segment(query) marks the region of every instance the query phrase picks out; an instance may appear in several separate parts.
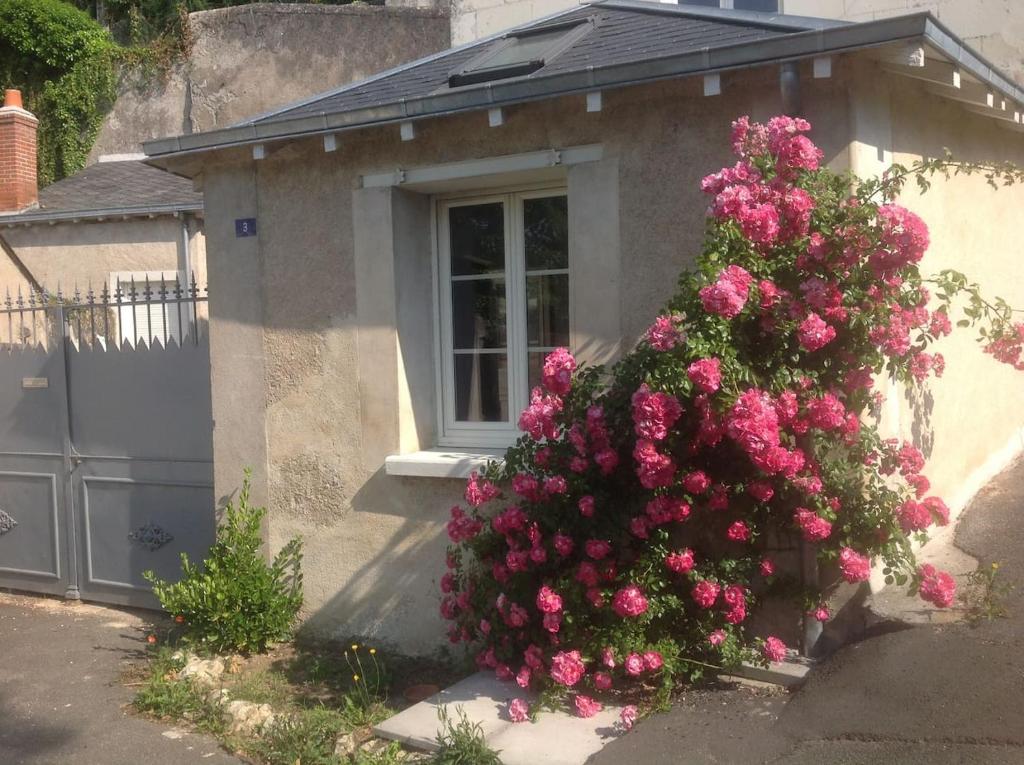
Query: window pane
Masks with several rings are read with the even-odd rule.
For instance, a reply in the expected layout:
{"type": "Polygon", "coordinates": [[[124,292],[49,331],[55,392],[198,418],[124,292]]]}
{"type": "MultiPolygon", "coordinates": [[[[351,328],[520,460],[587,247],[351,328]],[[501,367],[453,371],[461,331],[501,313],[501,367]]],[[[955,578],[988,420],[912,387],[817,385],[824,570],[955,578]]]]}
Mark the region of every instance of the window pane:
{"type": "Polygon", "coordinates": [[[568,268],[568,230],[567,199],[564,195],[555,197],[524,199],[524,234],[526,265],[527,270],[568,268]]]}
{"type": "Polygon", "coordinates": [[[507,345],[505,280],[500,278],[484,278],[452,282],[452,333],[454,349],[503,348],[507,345]]]}
{"type": "Polygon", "coordinates": [[[451,273],[455,276],[487,273],[505,270],[503,204],[498,202],[461,206],[449,208],[449,221],[451,256],[451,273]]]}
{"type": "Polygon", "coordinates": [[[740,10],[745,10],[767,12],[778,12],[779,8],[778,0],[734,0],[734,8],[740,10]]]}
{"type": "Polygon", "coordinates": [[[531,351],[527,353],[528,373],[528,384],[530,390],[542,384],[542,372],[544,360],[550,351],[545,350],[543,351],[531,351]]]}
{"type": "Polygon", "coordinates": [[[545,52],[568,33],[564,28],[553,31],[540,33],[516,38],[501,49],[499,53],[481,63],[481,68],[492,68],[512,65],[535,60],[542,60],[545,52]]]}
{"type": "Polygon", "coordinates": [[[569,277],[565,275],[527,276],[527,327],[528,345],[545,347],[568,346],[569,342],[569,277]]]}
{"type": "Polygon", "coordinates": [[[717,8],[722,6],[720,0],[686,0],[686,4],[691,5],[703,6],[708,7],[713,7],[717,8]]]}
{"type": "Polygon", "coordinates": [[[469,353],[454,355],[456,421],[476,422],[508,422],[508,384],[507,353],[469,353]]]}

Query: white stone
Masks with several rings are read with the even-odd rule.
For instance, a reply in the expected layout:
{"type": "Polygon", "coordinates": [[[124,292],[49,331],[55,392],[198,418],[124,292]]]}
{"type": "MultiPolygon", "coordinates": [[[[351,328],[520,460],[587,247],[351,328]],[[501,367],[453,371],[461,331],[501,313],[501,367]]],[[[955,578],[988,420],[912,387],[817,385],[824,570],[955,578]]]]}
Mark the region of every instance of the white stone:
{"type": "Polygon", "coordinates": [[[263,728],[272,723],[275,717],[271,706],[267,704],[257,704],[241,700],[235,700],[227,703],[224,709],[224,718],[231,733],[245,735],[255,735],[263,728]]]}
{"type": "Polygon", "coordinates": [[[190,678],[200,686],[214,686],[224,672],[225,666],[223,660],[217,656],[211,659],[202,659],[192,656],[178,674],[181,679],[190,678]]]}

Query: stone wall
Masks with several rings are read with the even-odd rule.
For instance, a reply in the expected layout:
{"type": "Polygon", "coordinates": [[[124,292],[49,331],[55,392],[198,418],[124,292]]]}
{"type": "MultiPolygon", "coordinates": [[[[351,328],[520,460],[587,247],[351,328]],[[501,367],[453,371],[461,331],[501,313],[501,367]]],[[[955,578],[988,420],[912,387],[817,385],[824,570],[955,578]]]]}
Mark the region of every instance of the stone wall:
{"type": "Polygon", "coordinates": [[[121,83],[118,100],[106,119],[91,153],[91,162],[100,155],[139,152],[144,140],[218,128],[354,81],[449,47],[449,23],[447,10],[357,5],[342,6],[258,3],[189,14],[194,43],[188,60],[172,68],[165,76],[132,75],[121,83]]]}

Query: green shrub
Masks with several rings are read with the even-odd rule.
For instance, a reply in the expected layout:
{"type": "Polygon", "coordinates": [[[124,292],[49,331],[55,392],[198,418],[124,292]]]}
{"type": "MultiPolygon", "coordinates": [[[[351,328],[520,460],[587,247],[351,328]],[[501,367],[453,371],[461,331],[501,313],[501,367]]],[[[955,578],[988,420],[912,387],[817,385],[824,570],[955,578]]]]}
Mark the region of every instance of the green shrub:
{"type": "Polygon", "coordinates": [[[153,584],[154,593],[168,613],[184,620],[184,640],[198,648],[218,652],[248,652],[264,650],[268,643],[289,639],[302,600],[301,541],[296,537],[286,544],[270,564],[263,558],[261,524],[267,509],[251,506],[249,499],[251,473],[247,469],[237,504],[229,502],[215,541],[201,567],[194,564],[182,553],[182,579],[176,583],[159,580],[151,570],[144,573],[145,578],[153,584]]]}

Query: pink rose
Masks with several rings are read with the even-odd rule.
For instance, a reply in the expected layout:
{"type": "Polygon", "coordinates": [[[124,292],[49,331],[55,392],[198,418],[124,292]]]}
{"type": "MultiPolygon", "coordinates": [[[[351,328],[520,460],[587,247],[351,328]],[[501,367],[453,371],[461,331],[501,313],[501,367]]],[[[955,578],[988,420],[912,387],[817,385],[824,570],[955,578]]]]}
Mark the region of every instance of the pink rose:
{"type": "Polygon", "coordinates": [[[626,730],[631,730],[637,719],[638,715],[637,706],[629,705],[621,709],[620,718],[626,730]]]}
{"type": "Polygon", "coordinates": [[[760,572],[762,576],[769,577],[773,575],[776,569],[773,561],[768,558],[764,558],[760,563],[760,572]]]}
{"type": "Polygon", "coordinates": [[[850,583],[854,583],[867,580],[870,576],[870,562],[869,558],[856,552],[853,548],[845,547],[841,551],[839,557],[839,563],[842,575],[845,580],[850,583]]]}
{"type": "Polygon", "coordinates": [[[689,379],[701,390],[707,393],[713,393],[719,389],[721,381],[720,359],[712,357],[697,360],[691,363],[687,369],[689,379]]]}
{"type": "Polygon", "coordinates": [[[596,689],[603,691],[610,689],[612,686],[612,678],[608,673],[600,672],[596,672],[593,676],[593,682],[596,689]]]}
{"type": "Polygon", "coordinates": [[[687,548],[679,552],[670,553],[665,559],[666,566],[671,570],[680,574],[685,574],[692,570],[694,566],[694,554],[691,549],[687,548]]]}
{"type": "Polygon", "coordinates": [[[536,603],[537,608],[544,613],[557,613],[561,611],[563,606],[561,597],[553,590],[544,584],[540,589],[537,596],[536,603]]]}
{"type": "Polygon", "coordinates": [[[572,538],[559,532],[554,535],[553,541],[553,545],[558,555],[565,557],[571,554],[574,547],[574,544],[572,538]]]}
{"type": "Polygon", "coordinates": [[[606,647],[602,650],[601,663],[608,668],[614,668],[616,665],[614,653],[610,647],[606,647]]]}
{"type": "Polygon", "coordinates": [[[727,636],[726,632],[722,629],[718,629],[709,634],[708,641],[712,646],[717,646],[722,644],[726,640],[727,636]]]}
{"type": "Polygon", "coordinates": [[[523,688],[528,688],[530,684],[532,676],[532,670],[527,666],[523,666],[517,674],[516,677],[516,681],[519,686],[523,688]]]}
{"type": "Polygon", "coordinates": [[[711,608],[717,600],[720,590],[720,586],[714,582],[705,579],[697,583],[691,591],[691,595],[694,601],[702,608],[711,608]]]}
{"type": "Polygon", "coordinates": [[[680,327],[684,317],[677,314],[670,316],[659,316],[649,328],[646,334],[646,338],[651,347],[658,351],[664,352],[670,350],[683,342],[685,337],[680,327]]]}
{"type": "Polygon", "coordinates": [[[586,495],[581,497],[578,503],[579,512],[584,517],[589,518],[594,515],[594,497],[590,495],[586,495]]]}
{"type": "Polygon", "coordinates": [[[921,579],[919,592],[922,599],[940,608],[947,608],[952,605],[955,599],[956,585],[955,581],[950,574],[938,570],[929,564],[924,564],[918,569],[918,574],[921,579]]]}
{"type": "Polygon", "coordinates": [[[644,662],[642,657],[636,653],[630,653],[626,658],[624,662],[624,666],[627,673],[633,676],[639,676],[644,670],[644,662]]]}
{"type": "Polygon", "coordinates": [[[711,482],[707,474],[699,470],[687,474],[683,479],[683,486],[686,491],[692,494],[703,494],[709,487],[711,482]]]}
{"type": "Polygon", "coordinates": [[[579,651],[575,650],[569,652],[560,652],[554,655],[551,662],[550,676],[556,682],[567,687],[572,687],[582,678],[585,668],[579,651]]]}
{"type": "Polygon", "coordinates": [[[736,521],[730,525],[727,531],[727,538],[732,541],[741,542],[749,541],[751,532],[748,526],[742,521],[736,521]]]}
{"type": "Polygon", "coordinates": [[[621,617],[637,617],[644,613],[648,607],[648,602],[643,593],[636,585],[629,585],[617,591],[613,599],[612,608],[621,617]]]}
{"type": "Polygon", "coordinates": [[[565,347],[559,347],[550,353],[545,359],[542,371],[542,379],[545,387],[554,394],[561,396],[568,394],[571,388],[571,377],[576,368],[576,361],[570,352],[565,347]]]}
{"type": "Polygon", "coordinates": [[[817,351],[836,338],[836,330],[819,317],[816,313],[811,312],[798,327],[798,337],[801,347],[808,352],[817,351]]]}
{"type": "Polygon", "coordinates": [[[776,637],[770,636],[765,639],[762,649],[763,654],[770,662],[780,662],[784,660],[786,656],[787,650],[785,643],[776,637]]]}
{"type": "Polygon", "coordinates": [[[797,508],[794,517],[794,521],[802,530],[804,538],[809,541],[820,541],[829,537],[832,530],[832,524],[819,516],[811,510],[804,508],[797,508]]]}
{"type": "Polygon", "coordinates": [[[508,709],[508,713],[510,720],[516,723],[527,721],[529,714],[529,708],[527,702],[522,699],[513,699],[509,704],[508,709]]]}
{"type": "Polygon", "coordinates": [[[587,555],[594,560],[600,560],[606,557],[611,551],[611,545],[608,541],[592,539],[585,542],[585,550],[587,555]]]}
{"type": "Polygon", "coordinates": [[[655,671],[659,669],[663,666],[663,657],[659,652],[653,651],[648,651],[643,654],[643,658],[644,668],[648,671],[655,671]]]}
{"type": "Polygon", "coordinates": [[[591,718],[603,709],[603,705],[599,702],[587,696],[580,694],[576,694],[574,701],[578,716],[582,718],[591,718]]]}

